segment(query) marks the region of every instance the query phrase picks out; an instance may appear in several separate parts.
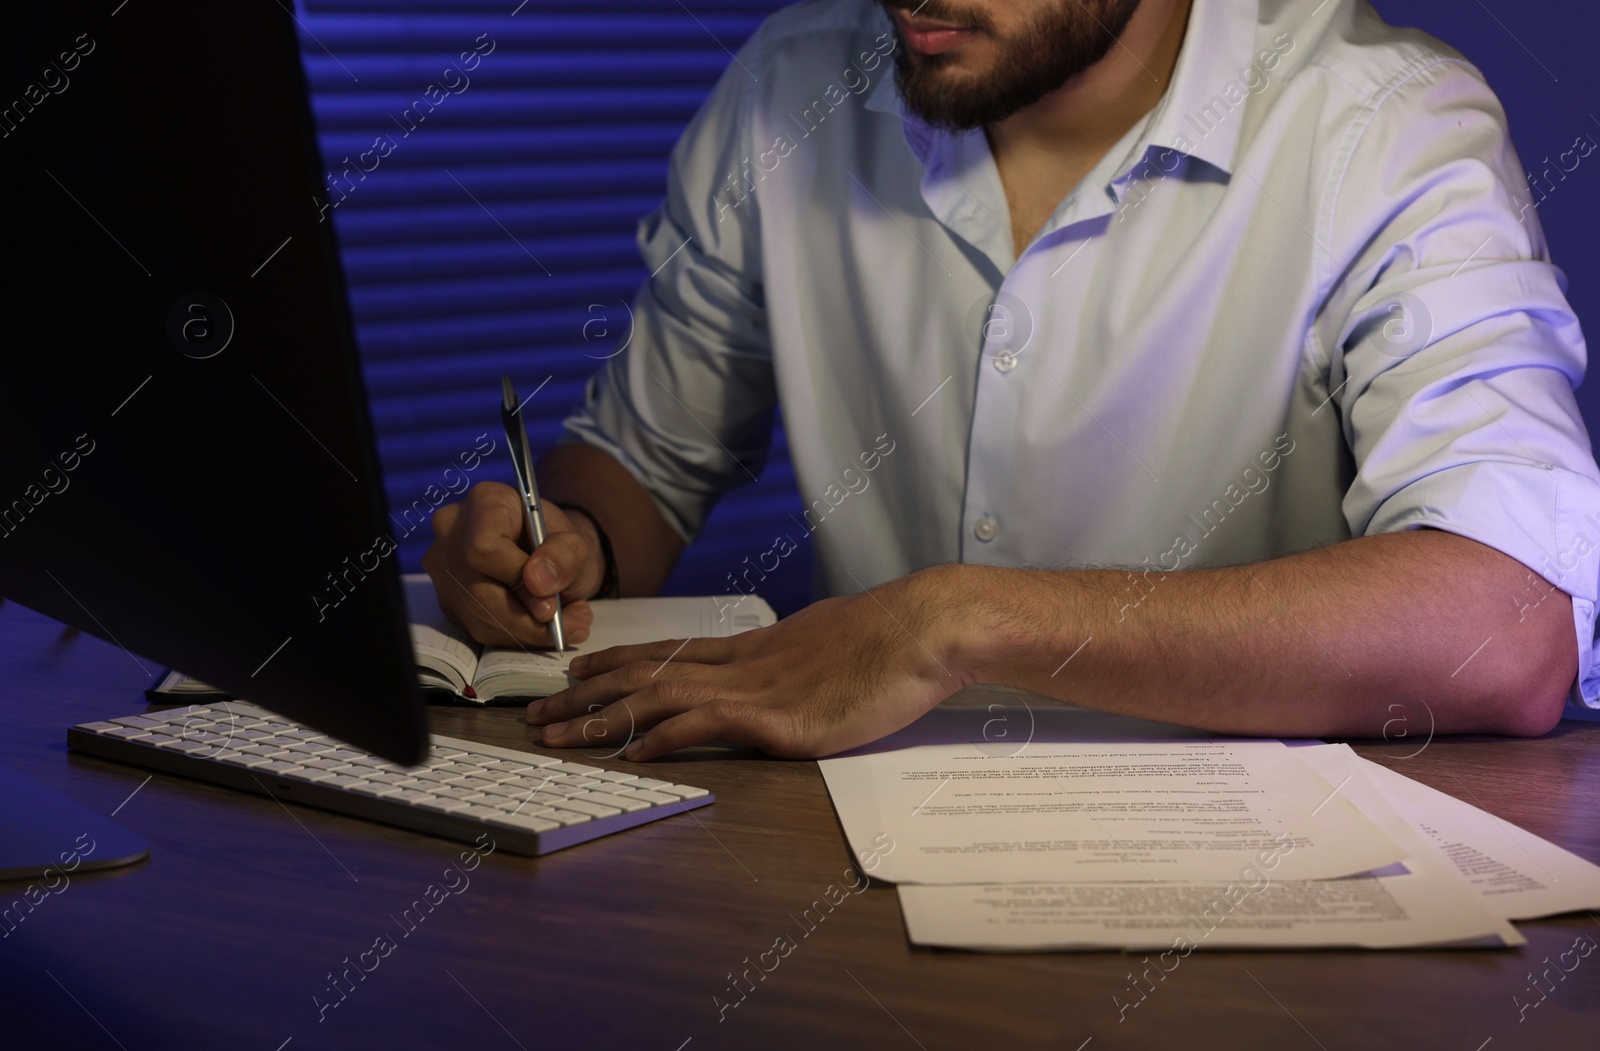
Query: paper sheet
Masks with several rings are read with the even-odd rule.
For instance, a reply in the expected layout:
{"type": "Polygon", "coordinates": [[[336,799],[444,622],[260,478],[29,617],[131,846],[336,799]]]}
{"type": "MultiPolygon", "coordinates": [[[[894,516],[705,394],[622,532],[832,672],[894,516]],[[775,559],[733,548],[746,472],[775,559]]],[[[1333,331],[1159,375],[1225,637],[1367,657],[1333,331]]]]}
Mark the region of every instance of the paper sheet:
{"type": "Polygon", "coordinates": [[[1404,864],[1389,866],[1384,873],[1331,880],[1285,880],[1281,866],[1249,865],[1225,883],[1052,883],[926,886],[904,884],[898,890],[909,935],[914,943],[968,949],[1013,951],[1116,948],[1163,950],[1152,965],[1165,973],[1196,948],[1301,947],[1500,946],[1525,942],[1437,853],[1427,848],[1363,777],[1359,759],[1344,745],[1323,745],[1295,751],[1413,855],[1404,864]]]}
{"type": "Polygon", "coordinates": [[[1413,825],[1427,842],[1483,897],[1488,907],[1508,920],[1528,920],[1579,910],[1600,909],[1600,867],[1558,846],[1452,796],[1415,781],[1379,763],[1360,758],[1361,769],[1394,810],[1413,825]]]}
{"type": "Polygon", "coordinates": [[[1179,736],[1163,730],[1140,741],[1141,721],[1083,717],[1080,709],[1027,708],[1028,740],[984,741],[980,727],[1000,719],[1021,727],[1024,711],[988,709],[935,709],[907,731],[854,754],[825,760],[819,764],[855,855],[874,854],[871,876],[898,883],[974,883],[1076,881],[1224,881],[1236,878],[1245,865],[1277,853],[1277,879],[1324,879],[1368,871],[1406,858],[1402,848],[1279,741],[1179,736]]]}

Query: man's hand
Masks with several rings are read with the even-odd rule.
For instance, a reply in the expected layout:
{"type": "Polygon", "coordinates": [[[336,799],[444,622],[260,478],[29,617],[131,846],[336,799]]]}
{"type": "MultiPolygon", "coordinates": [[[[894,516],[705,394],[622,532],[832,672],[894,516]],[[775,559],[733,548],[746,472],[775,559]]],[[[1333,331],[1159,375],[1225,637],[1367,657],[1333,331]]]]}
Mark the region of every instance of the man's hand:
{"type": "Polygon", "coordinates": [[[566,642],[579,644],[588,637],[594,613],[586,599],[598,589],[605,572],[593,524],[580,514],[569,515],[549,502],[542,507],[548,536],[533,557],[521,546],[525,533],[521,498],[511,487],[488,481],[472,488],[463,502],[439,507],[432,517],[435,540],[423,557],[422,565],[432,578],[442,610],[476,640],[490,645],[550,647],[553,643],[548,629],[555,612],[554,596],[560,595],[566,642]]]}
{"type": "Polygon", "coordinates": [[[626,739],[631,733],[643,733],[623,753],[627,759],[647,760],[687,746],[718,739],[753,745],[774,756],[798,758],[828,755],[870,742],[910,723],[968,682],[946,656],[950,617],[927,570],[856,596],[820,601],[775,625],[727,637],[616,647],[578,658],[571,667],[580,684],[528,706],[528,722],[544,726],[544,744],[569,747],[626,739]]]}

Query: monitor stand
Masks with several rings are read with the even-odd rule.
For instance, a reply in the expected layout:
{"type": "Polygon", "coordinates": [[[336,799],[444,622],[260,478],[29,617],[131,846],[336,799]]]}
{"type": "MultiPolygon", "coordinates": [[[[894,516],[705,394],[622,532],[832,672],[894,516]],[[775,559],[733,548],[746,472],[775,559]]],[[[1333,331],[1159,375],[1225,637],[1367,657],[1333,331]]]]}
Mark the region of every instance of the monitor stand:
{"type": "MultiPolygon", "coordinates": [[[[38,890],[59,891],[74,873],[126,865],[148,857],[148,843],[98,814],[51,789],[0,764],[0,880],[36,879],[38,890]]],[[[19,891],[9,887],[0,892],[0,906],[13,912],[22,907],[32,910],[27,894],[34,886],[19,891]]]]}

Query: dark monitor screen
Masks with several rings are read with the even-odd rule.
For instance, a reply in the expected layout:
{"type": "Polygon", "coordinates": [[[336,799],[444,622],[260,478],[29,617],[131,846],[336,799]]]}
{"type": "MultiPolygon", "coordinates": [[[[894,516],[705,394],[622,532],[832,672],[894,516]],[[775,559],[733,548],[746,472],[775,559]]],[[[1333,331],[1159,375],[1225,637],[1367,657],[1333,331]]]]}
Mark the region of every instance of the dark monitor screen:
{"type": "Polygon", "coordinates": [[[426,714],[415,683],[400,580],[331,223],[316,202],[323,185],[292,14],[273,0],[165,0],[161,4],[42,3],[9,12],[0,39],[0,185],[5,203],[3,379],[0,390],[0,594],[122,646],[135,660],[171,666],[395,761],[418,761],[426,744],[426,714]]]}

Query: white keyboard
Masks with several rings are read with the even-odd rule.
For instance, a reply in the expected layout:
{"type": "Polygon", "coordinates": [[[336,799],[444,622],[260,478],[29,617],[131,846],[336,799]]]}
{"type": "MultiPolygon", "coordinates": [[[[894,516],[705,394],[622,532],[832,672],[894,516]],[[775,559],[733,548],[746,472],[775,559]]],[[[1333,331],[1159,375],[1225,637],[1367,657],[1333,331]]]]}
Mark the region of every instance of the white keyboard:
{"type": "Polygon", "coordinates": [[[378,758],[244,702],[228,701],[81,724],[68,730],[68,745],[74,750],[468,842],[488,832],[498,848],[523,855],[539,855],[711,803],[715,798],[707,790],[566,761],[553,757],[434,735],[428,760],[419,767],[405,767],[378,758]]]}

